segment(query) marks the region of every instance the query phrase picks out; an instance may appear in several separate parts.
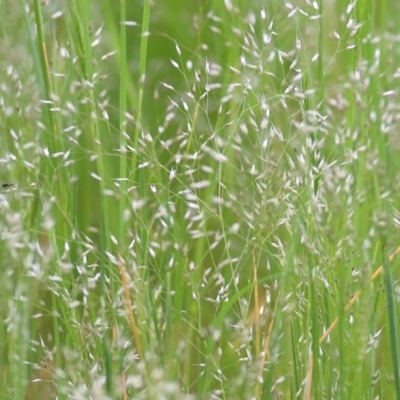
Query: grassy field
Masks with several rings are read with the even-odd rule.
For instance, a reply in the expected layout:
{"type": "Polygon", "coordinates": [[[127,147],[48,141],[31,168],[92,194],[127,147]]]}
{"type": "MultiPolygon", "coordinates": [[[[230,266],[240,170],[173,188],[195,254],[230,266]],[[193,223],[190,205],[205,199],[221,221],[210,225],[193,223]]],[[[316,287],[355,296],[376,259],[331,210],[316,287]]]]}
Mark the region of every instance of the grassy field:
{"type": "Polygon", "coordinates": [[[400,203],[400,3],[396,0],[251,0],[143,1],[79,0],[0,1],[0,225],[0,400],[205,399],[400,399],[399,299],[400,203]]]}

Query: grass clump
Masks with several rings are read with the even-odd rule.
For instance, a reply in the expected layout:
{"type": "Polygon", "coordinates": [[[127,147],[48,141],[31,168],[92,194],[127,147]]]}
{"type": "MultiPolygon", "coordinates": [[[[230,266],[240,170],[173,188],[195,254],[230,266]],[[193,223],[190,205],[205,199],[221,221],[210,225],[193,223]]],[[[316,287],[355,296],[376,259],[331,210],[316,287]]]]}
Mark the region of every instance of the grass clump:
{"type": "Polygon", "coordinates": [[[398,22],[391,11],[400,8],[395,1],[316,1],[270,2],[263,7],[256,1],[202,2],[184,5],[174,0],[167,2],[56,1],[34,2],[3,2],[0,47],[1,190],[0,195],[0,319],[0,397],[6,399],[264,399],[327,398],[356,399],[400,398],[396,255],[399,220],[398,94],[398,22]]]}

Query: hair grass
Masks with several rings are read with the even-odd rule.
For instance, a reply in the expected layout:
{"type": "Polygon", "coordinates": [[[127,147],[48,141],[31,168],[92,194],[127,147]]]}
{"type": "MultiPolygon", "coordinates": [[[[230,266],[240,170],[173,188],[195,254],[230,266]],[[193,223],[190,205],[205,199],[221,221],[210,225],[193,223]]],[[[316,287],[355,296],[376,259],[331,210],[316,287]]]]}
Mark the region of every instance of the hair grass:
{"type": "Polygon", "coordinates": [[[396,238],[400,222],[397,144],[399,97],[397,88],[399,52],[395,1],[269,2],[263,9],[258,2],[203,2],[185,5],[178,1],[137,3],[86,0],[48,3],[36,0],[32,3],[2,2],[0,108],[2,181],[15,184],[3,186],[0,195],[0,319],[0,397],[7,399],[167,399],[400,398],[396,255],[400,246],[396,238]]]}

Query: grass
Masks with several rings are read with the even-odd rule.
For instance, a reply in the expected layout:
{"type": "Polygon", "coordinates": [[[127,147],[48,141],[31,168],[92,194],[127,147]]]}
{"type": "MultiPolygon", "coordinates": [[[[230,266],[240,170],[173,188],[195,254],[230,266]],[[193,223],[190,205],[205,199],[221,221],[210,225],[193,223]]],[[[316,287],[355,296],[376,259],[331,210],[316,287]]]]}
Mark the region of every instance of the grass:
{"type": "Polygon", "coordinates": [[[396,1],[272,1],[262,4],[256,1],[142,2],[73,0],[66,2],[10,2],[1,2],[0,59],[0,183],[14,183],[0,187],[0,399],[375,399],[400,398],[400,364],[398,330],[398,267],[400,212],[398,139],[400,100],[398,88],[400,53],[396,1]]]}

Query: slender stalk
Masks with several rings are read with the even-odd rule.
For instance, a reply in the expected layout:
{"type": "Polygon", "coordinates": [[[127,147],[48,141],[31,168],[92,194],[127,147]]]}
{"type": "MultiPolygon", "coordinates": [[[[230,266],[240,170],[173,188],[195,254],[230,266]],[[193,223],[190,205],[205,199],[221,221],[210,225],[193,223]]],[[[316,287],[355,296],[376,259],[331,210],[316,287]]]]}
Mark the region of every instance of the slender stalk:
{"type": "Polygon", "coordinates": [[[118,240],[119,244],[123,249],[125,241],[125,216],[124,216],[126,204],[126,189],[127,167],[127,138],[126,127],[127,97],[127,78],[128,74],[127,70],[126,25],[126,0],[121,0],[120,5],[120,39],[119,50],[120,77],[119,100],[119,126],[120,146],[121,152],[119,168],[120,188],[119,219],[119,231],[118,240]]]}

